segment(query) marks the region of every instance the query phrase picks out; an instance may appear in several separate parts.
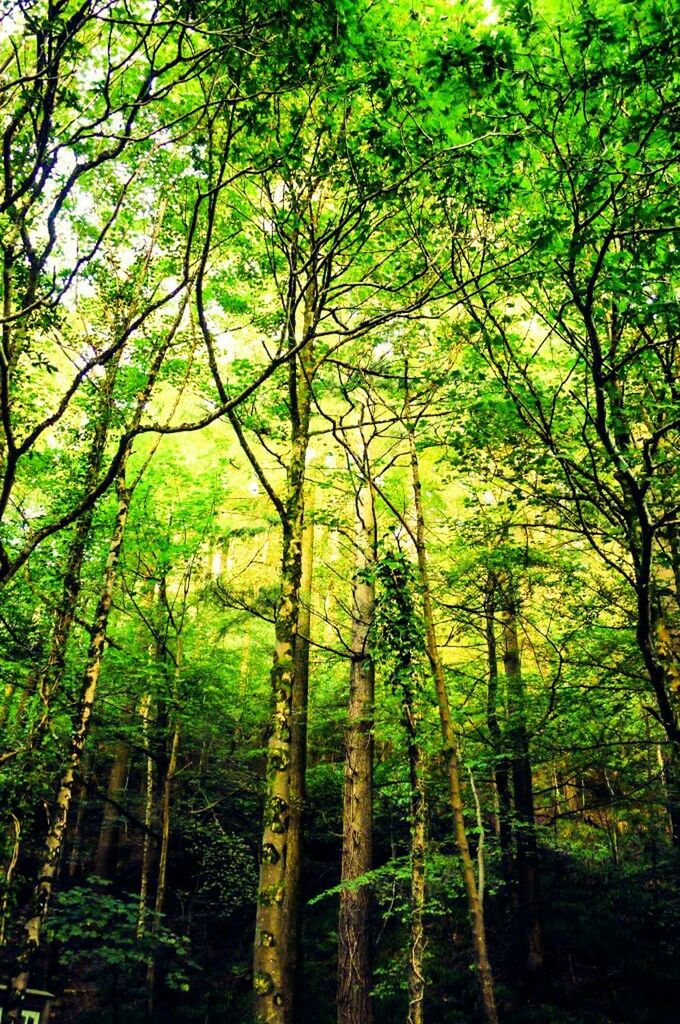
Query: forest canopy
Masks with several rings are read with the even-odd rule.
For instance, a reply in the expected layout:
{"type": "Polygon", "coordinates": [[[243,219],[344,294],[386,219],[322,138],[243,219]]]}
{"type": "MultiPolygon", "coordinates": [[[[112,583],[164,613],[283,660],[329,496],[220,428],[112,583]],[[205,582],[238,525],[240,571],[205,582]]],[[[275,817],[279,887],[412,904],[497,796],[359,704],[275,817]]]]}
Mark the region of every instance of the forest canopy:
{"type": "Polygon", "coordinates": [[[678,245],[680,7],[666,0],[208,0],[0,0],[0,666],[0,1015],[3,1021],[225,1021],[248,1024],[673,1024],[680,976],[680,276],[678,245]]]}

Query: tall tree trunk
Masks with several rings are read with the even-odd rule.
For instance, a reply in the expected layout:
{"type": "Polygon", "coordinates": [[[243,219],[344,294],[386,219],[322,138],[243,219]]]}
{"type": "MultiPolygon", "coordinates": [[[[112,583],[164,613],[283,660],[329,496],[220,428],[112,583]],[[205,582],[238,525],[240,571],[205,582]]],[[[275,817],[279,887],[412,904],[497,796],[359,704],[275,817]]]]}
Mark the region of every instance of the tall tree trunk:
{"type": "Polygon", "coordinates": [[[421,752],[418,739],[414,704],[410,690],[405,686],[403,703],[404,721],[407,735],[410,793],[410,843],[411,847],[410,942],[408,980],[409,1002],[407,1024],[423,1024],[425,983],[424,972],[424,950],[425,944],[424,915],[426,888],[425,861],[426,855],[426,800],[421,752]]]}
{"type": "Polygon", "coordinates": [[[103,584],[93,623],[85,673],[82,681],[77,710],[73,720],[70,746],[45,843],[39,862],[36,886],[24,916],[21,942],[12,974],[8,1005],[8,1020],[18,1022],[20,1018],[20,1007],[28,987],[32,963],[40,945],[42,930],[49,908],[65,833],[74,784],[81,765],[100,674],[113,592],[129,508],[130,494],[125,482],[125,461],[124,459],[117,481],[118,506],[115,524],[110,542],[103,584]]]}
{"type": "Polygon", "coordinates": [[[81,766],[81,781],[77,798],[77,810],[75,820],[70,828],[67,842],[70,847],[70,851],[68,859],[68,877],[73,880],[78,874],[81,864],[83,823],[88,802],[88,795],[89,791],[88,778],[90,771],[90,760],[86,751],[81,766]]]}
{"type": "MultiPolygon", "coordinates": [[[[164,737],[163,754],[158,763],[160,786],[160,841],[154,907],[151,922],[152,949],[147,964],[146,978],[147,992],[147,1018],[153,1021],[156,990],[156,940],[159,933],[164,906],[167,884],[167,868],[171,834],[171,808],[172,786],[177,767],[181,735],[178,713],[182,656],[181,616],[179,620],[173,618],[167,592],[167,576],[163,572],[152,595],[152,613],[154,621],[153,640],[150,653],[163,670],[167,672],[170,662],[174,661],[174,678],[169,708],[165,700],[158,699],[156,726],[164,737]],[[176,640],[174,659],[170,649],[168,634],[171,625],[174,625],[176,640]],[[171,736],[169,749],[167,743],[167,736],[171,736]]],[[[150,817],[153,809],[151,803],[144,811],[150,817]]],[[[149,863],[147,859],[146,876],[148,886],[149,863]]]]}
{"type": "Polygon", "coordinates": [[[129,743],[122,739],[116,742],[109,777],[95,856],[94,872],[99,878],[108,879],[114,876],[116,868],[114,858],[117,848],[117,835],[119,820],[119,807],[126,783],[130,753],[129,743]]]}
{"type": "MultiPolygon", "coordinates": [[[[350,685],[347,729],[345,737],[345,762],[343,808],[343,835],[341,881],[350,883],[369,871],[372,864],[374,666],[368,647],[369,633],[375,610],[375,584],[370,572],[376,558],[376,530],[373,489],[370,482],[361,482],[356,497],[355,575],[353,589],[350,685]]],[[[338,933],[338,989],[337,998],[338,1024],[371,1024],[373,1018],[371,1001],[370,888],[366,885],[341,888],[338,933]]]]}
{"type": "Polygon", "coordinates": [[[307,728],[313,568],[314,546],[314,525],[310,515],[313,504],[313,495],[310,487],[307,492],[301,554],[301,574],[297,632],[294,647],[294,674],[292,706],[290,782],[290,813],[287,848],[284,911],[288,935],[286,975],[290,980],[287,994],[290,1001],[287,1008],[288,1020],[294,1021],[296,1004],[300,995],[301,917],[301,904],[304,827],[305,780],[307,757],[307,728]]]}
{"type": "Polygon", "coordinates": [[[497,704],[498,700],[498,662],[495,626],[496,606],[496,580],[491,574],[488,579],[484,606],[488,672],[487,723],[494,753],[494,782],[498,804],[498,837],[500,846],[502,875],[510,901],[514,901],[512,859],[512,808],[510,782],[510,767],[498,718],[497,704]]]}
{"type": "Polygon", "coordinates": [[[478,887],[466,831],[462,796],[458,744],[451,712],[444,671],[437,639],[429,576],[425,532],[425,525],[419,467],[413,426],[408,422],[410,452],[416,526],[415,541],[422,593],[423,611],[426,633],[426,648],[436,692],[445,755],[447,760],[450,802],[453,815],[456,844],[461,865],[472,931],[474,956],[486,1024],[498,1024],[493,976],[488,955],[483,903],[478,887]]]}
{"type": "MultiPolygon", "coordinates": [[[[675,616],[670,600],[659,601],[654,613],[653,634],[656,658],[656,665],[650,668],[650,675],[657,675],[657,689],[664,685],[667,693],[671,695],[663,715],[663,724],[669,741],[664,754],[663,775],[672,844],[680,849],[680,733],[677,716],[677,695],[680,690],[680,643],[677,629],[671,625],[675,616]],[[663,685],[660,679],[663,674],[663,685]]],[[[678,562],[677,536],[674,524],[671,533],[675,540],[672,550],[674,584],[676,588],[680,569],[678,562]]],[[[677,590],[672,601],[677,602],[677,590]]],[[[664,587],[657,585],[657,591],[664,587]]]]}
{"type": "Polygon", "coordinates": [[[504,644],[503,658],[508,706],[508,738],[511,751],[514,801],[517,824],[516,832],[517,868],[521,920],[526,944],[526,967],[530,978],[543,968],[544,952],[540,907],[537,847],[530,752],[525,716],[525,703],[517,622],[518,608],[512,580],[503,587],[501,615],[504,644]]]}
{"type": "MultiPolygon", "coordinates": [[[[144,796],[144,823],[145,827],[140,875],[139,906],[137,925],[137,936],[141,938],[146,933],[150,879],[156,844],[152,831],[155,795],[154,791],[155,774],[164,779],[168,764],[155,763],[152,747],[151,725],[153,702],[152,694],[147,691],[141,698],[139,711],[145,755],[144,796]]],[[[162,576],[150,588],[147,596],[148,606],[147,624],[151,632],[151,639],[148,645],[149,668],[151,672],[160,668],[162,673],[166,673],[169,654],[166,627],[167,604],[166,577],[162,576]]],[[[162,701],[157,696],[155,729],[164,728],[163,721],[165,717],[161,710],[162,701]]]]}
{"type": "Polygon", "coordinates": [[[285,912],[287,838],[290,816],[290,774],[292,727],[292,695],[294,679],[294,642],[297,625],[297,611],[301,539],[300,530],[295,527],[296,515],[285,539],[281,597],[278,604],[275,629],[276,641],[272,680],[275,704],[268,743],[266,788],[254,955],[254,992],[257,1019],[268,1024],[283,1024],[287,1021],[286,1012],[292,1001],[290,990],[293,981],[286,975],[286,966],[289,961],[285,912]]]}
{"type": "MultiPolygon", "coordinates": [[[[161,799],[161,836],[156,891],[151,931],[154,939],[159,932],[165,901],[167,878],[167,867],[171,833],[171,807],[172,785],[176,771],[181,737],[181,733],[175,710],[175,719],[167,767],[163,781],[161,799]]],[[[147,1004],[149,1019],[153,1018],[155,991],[155,953],[152,949],[152,954],[147,966],[147,1004]]]]}
{"type": "Polygon", "coordinates": [[[137,926],[137,935],[140,939],[145,934],[148,891],[152,847],[151,836],[151,830],[153,815],[154,789],[154,764],[150,752],[149,722],[151,705],[151,695],[147,692],[141,699],[139,712],[142,724],[142,730],[145,752],[144,805],[144,823],[145,827],[142,852],[142,861],[140,874],[139,907],[137,926]]]}
{"type": "MultiPolygon", "coordinates": [[[[291,770],[293,735],[293,693],[295,681],[295,641],[298,625],[302,554],[305,464],[309,440],[313,346],[311,338],[316,297],[310,283],[305,291],[303,336],[310,338],[309,344],[289,363],[289,386],[291,417],[291,451],[287,474],[285,499],[280,510],[283,530],[281,591],[277,606],[275,629],[275,646],[271,678],[274,706],[267,746],[267,770],[253,964],[254,1007],[256,1019],[267,1024],[294,1024],[289,1015],[294,999],[294,980],[287,969],[291,959],[291,946],[296,941],[298,927],[289,909],[300,905],[296,894],[286,893],[288,840],[291,809],[291,770]]],[[[289,328],[291,348],[295,343],[295,326],[293,322],[289,328]]],[[[297,742],[301,734],[299,730],[294,734],[297,742]]]]}

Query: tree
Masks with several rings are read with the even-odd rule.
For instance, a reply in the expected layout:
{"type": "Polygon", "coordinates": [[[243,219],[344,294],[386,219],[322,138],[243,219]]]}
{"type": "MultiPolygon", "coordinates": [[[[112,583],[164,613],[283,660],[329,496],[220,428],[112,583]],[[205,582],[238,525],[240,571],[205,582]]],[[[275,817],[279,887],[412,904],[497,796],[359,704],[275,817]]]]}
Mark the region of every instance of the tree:
{"type": "MultiPolygon", "coordinates": [[[[518,171],[522,211],[514,207],[472,216],[481,261],[495,249],[492,261],[507,260],[509,269],[494,288],[466,294],[472,332],[517,409],[524,426],[540,441],[536,480],[546,502],[585,536],[599,556],[626,581],[635,596],[635,630],[639,652],[668,742],[671,816],[677,817],[673,762],[678,741],[673,682],[677,657],[671,638],[676,607],[671,534],[677,511],[677,496],[668,477],[668,453],[678,429],[675,389],[677,327],[670,303],[673,228],[667,218],[674,176],[670,124],[678,102],[664,70],[673,19],[660,25],[651,6],[632,24],[626,9],[585,10],[556,43],[543,36],[535,53],[521,64],[524,87],[521,120],[531,154],[518,171]],[[568,76],[550,72],[540,57],[553,52],[568,76]],[[614,41],[627,49],[625,69],[614,41]]],[[[453,276],[470,278],[481,264],[461,240],[454,241],[453,276]]]]}
{"type": "Polygon", "coordinates": [[[663,0],[632,6],[592,0],[575,12],[563,2],[484,4],[263,0],[196,4],[187,0],[26,0],[5,4],[0,53],[2,345],[0,365],[0,955],[14,1020],[27,987],[56,991],[66,1017],[253,1020],[292,1024],[444,1020],[672,1020],[678,978],[677,715],[679,644],[677,312],[675,11],[663,0]]]}
{"type": "Polygon", "coordinates": [[[414,565],[398,550],[385,550],[376,564],[376,576],[381,585],[376,611],[376,644],[382,662],[386,662],[389,680],[401,703],[404,727],[407,738],[410,799],[411,858],[410,903],[410,943],[408,973],[409,1002],[407,1024],[422,1024],[424,1019],[425,977],[424,971],[426,878],[426,799],[423,757],[418,729],[418,692],[422,685],[422,671],[417,652],[423,649],[422,622],[416,608],[416,583],[414,565]]]}
{"type": "Polygon", "coordinates": [[[341,889],[338,931],[338,1024],[370,1024],[373,1018],[371,1004],[370,893],[365,885],[352,885],[372,868],[373,798],[373,709],[375,694],[375,670],[369,643],[375,612],[376,519],[374,494],[371,481],[368,444],[362,431],[362,449],[356,458],[364,473],[355,483],[355,573],[352,595],[352,626],[348,720],[345,743],[345,764],[343,802],[343,843],[340,881],[348,884],[341,889]]]}

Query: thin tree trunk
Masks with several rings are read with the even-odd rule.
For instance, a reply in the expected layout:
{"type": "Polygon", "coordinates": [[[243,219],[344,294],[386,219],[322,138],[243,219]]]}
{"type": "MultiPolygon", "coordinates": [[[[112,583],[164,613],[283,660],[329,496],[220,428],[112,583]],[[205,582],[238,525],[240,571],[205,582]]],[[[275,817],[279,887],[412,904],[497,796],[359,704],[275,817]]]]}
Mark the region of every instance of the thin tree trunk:
{"type": "Polygon", "coordinates": [[[424,968],[425,933],[424,923],[426,884],[426,794],[422,752],[419,744],[417,700],[421,684],[418,653],[421,639],[412,598],[410,572],[394,566],[382,565],[383,572],[388,567],[388,574],[378,573],[384,584],[388,581],[387,596],[391,592],[389,611],[382,610],[382,622],[378,624],[378,637],[382,632],[386,622],[395,632],[389,639],[396,659],[390,670],[390,683],[400,699],[403,724],[406,737],[409,775],[410,847],[410,934],[408,976],[408,1001],[407,1024],[423,1024],[425,983],[424,968]]]}
{"type": "Polygon", "coordinates": [[[76,877],[80,866],[81,857],[83,824],[88,798],[88,776],[90,768],[89,759],[86,752],[81,767],[81,782],[78,793],[76,817],[69,837],[70,851],[68,861],[68,877],[72,879],[76,877]]]}
{"type": "MultiPolygon", "coordinates": [[[[167,880],[167,866],[171,832],[171,801],[173,780],[176,772],[181,736],[180,724],[176,721],[174,726],[167,769],[163,782],[161,802],[161,835],[156,892],[152,925],[152,934],[155,939],[159,931],[165,900],[167,880]]],[[[153,950],[147,966],[147,1002],[149,1017],[151,1020],[153,1015],[155,992],[155,954],[153,950]]]]}
{"type": "MultiPolygon", "coordinates": [[[[139,908],[137,926],[137,936],[141,938],[146,933],[150,879],[155,845],[155,841],[151,831],[154,814],[154,784],[156,771],[163,778],[168,766],[156,765],[151,750],[151,716],[153,701],[151,693],[147,692],[141,698],[139,709],[145,753],[144,812],[145,833],[143,843],[140,877],[139,908]]],[[[163,575],[148,592],[148,624],[151,630],[152,639],[148,647],[149,665],[159,667],[165,672],[169,653],[167,643],[164,598],[166,591],[166,580],[163,575]]],[[[158,700],[156,728],[164,717],[160,712],[160,700],[158,700]]]]}
{"type": "Polygon", "coordinates": [[[75,780],[81,765],[100,674],[113,592],[129,508],[130,494],[125,482],[125,461],[124,459],[117,482],[118,506],[115,524],[109,547],[103,586],[94,618],[86,666],[81,687],[77,711],[73,721],[69,752],[61,778],[54,810],[39,864],[36,887],[24,917],[23,934],[10,985],[8,1021],[18,1022],[20,1018],[20,1007],[28,987],[32,963],[40,944],[42,931],[51,899],[68,817],[75,780]]]}
{"type": "Polygon", "coordinates": [[[509,741],[512,754],[512,772],[515,810],[517,825],[516,831],[517,867],[519,890],[520,914],[526,945],[526,967],[530,978],[543,968],[544,960],[544,949],[540,910],[538,863],[532,776],[528,736],[526,727],[524,689],[517,623],[517,599],[510,580],[505,588],[501,616],[504,644],[503,658],[508,702],[509,741]]]}
{"type": "Polygon", "coordinates": [[[408,424],[416,529],[415,539],[422,594],[423,610],[426,633],[426,648],[436,692],[442,735],[447,763],[451,807],[453,813],[456,844],[461,865],[472,931],[474,956],[486,1024],[498,1024],[493,976],[488,955],[483,903],[479,892],[466,831],[462,796],[458,744],[451,712],[444,671],[437,639],[429,577],[425,536],[425,526],[418,458],[412,425],[408,424]]]}
{"type": "MultiPolygon", "coordinates": [[[[357,493],[356,559],[353,592],[350,686],[348,721],[345,738],[345,763],[343,809],[343,836],[341,882],[351,883],[369,871],[372,865],[374,666],[368,647],[369,633],[375,610],[375,584],[370,574],[376,555],[376,527],[372,484],[362,482],[357,493]]],[[[367,885],[351,886],[341,889],[338,932],[338,991],[337,996],[338,1024],[371,1024],[373,1018],[371,1001],[370,890],[367,885]]]]}
{"type": "Polygon", "coordinates": [[[676,829],[676,819],[678,812],[678,806],[671,796],[673,783],[672,764],[672,751],[667,744],[663,749],[659,743],[657,749],[661,778],[665,798],[666,808],[670,830],[671,838],[675,835],[676,829]]]}
{"type": "MultiPolygon", "coordinates": [[[[181,629],[175,621],[176,641],[174,663],[175,667],[170,709],[163,717],[163,728],[171,732],[172,736],[163,771],[160,799],[160,843],[154,907],[151,923],[152,946],[146,972],[147,994],[147,1013],[149,1021],[153,1019],[156,983],[156,960],[155,941],[159,933],[166,895],[168,858],[171,835],[171,808],[172,786],[177,767],[181,733],[178,712],[182,658],[182,644],[181,629]]],[[[162,575],[157,588],[158,612],[153,650],[156,659],[165,665],[171,657],[166,628],[172,620],[167,593],[167,578],[162,575]]]]}
{"type": "Polygon", "coordinates": [[[421,750],[418,741],[415,711],[411,695],[405,687],[403,704],[404,718],[407,735],[410,791],[411,896],[410,915],[410,941],[408,981],[409,1001],[407,1024],[423,1024],[425,983],[424,972],[424,952],[425,944],[424,915],[426,888],[425,862],[426,856],[426,801],[421,750]]]}
{"type": "Polygon", "coordinates": [[[301,575],[297,633],[294,648],[294,675],[292,708],[290,783],[290,813],[287,850],[284,911],[288,935],[286,975],[290,980],[287,996],[291,1001],[287,1008],[288,1020],[295,1021],[295,1005],[300,997],[301,913],[302,871],[304,848],[304,823],[305,781],[307,757],[307,729],[313,564],[314,550],[314,524],[309,515],[314,504],[311,488],[307,492],[301,554],[301,575]]]}
{"type": "Polygon", "coordinates": [[[4,946],[6,937],[6,931],[8,916],[8,908],[11,885],[14,873],[18,862],[21,843],[21,823],[15,815],[11,812],[13,835],[12,846],[7,866],[4,872],[3,894],[0,903],[0,947],[4,946]]]}
{"type": "MultiPolygon", "coordinates": [[[[239,680],[238,693],[239,705],[242,709],[245,705],[246,697],[248,691],[251,655],[251,645],[252,641],[250,636],[247,632],[242,638],[241,649],[241,662],[239,672],[239,680]]],[[[243,740],[242,719],[240,715],[234,726],[233,741],[233,749],[237,749],[243,740]]]]}
{"type": "Polygon", "coordinates": [[[512,859],[512,810],[509,760],[504,748],[504,742],[498,718],[497,704],[498,696],[498,665],[495,626],[495,594],[496,586],[495,579],[490,576],[488,581],[484,608],[488,671],[487,723],[494,751],[494,782],[498,803],[498,834],[501,856],[501,869],[508,896],[514,902],[512,859]]]}
{"type": "Polygon", "coordinates": [[[145,829],[143,842],[139,897],[139,908],[137,926],[137,937],[142,939],[146,929],[146,918],[151,852],[151,829],[153,814],[154,782],[154,763],[149,751],[149,723],[151,703],[151,694],[145,693],[140,703],[140,713],[145,752],[144,818],[145,829]]]}

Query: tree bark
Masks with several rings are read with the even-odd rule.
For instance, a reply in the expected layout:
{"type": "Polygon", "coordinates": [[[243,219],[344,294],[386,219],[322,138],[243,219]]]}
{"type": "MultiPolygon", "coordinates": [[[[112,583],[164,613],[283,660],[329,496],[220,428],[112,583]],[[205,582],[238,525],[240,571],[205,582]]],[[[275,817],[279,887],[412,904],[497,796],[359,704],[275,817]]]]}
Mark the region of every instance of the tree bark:
{"type": "MultiPolygon", "coordinates": [[[[297,925],[289,909],[300,906],[296,894],[286,893],[288,841],[291,809],[291,769],[293,734],[293,693],[295,681],[295,640],[298,628],[299,596],[301,579],[305,465],[309,436],[313,342],[311,338],[316,297],[310,283],[305,293],[303,335],[311,340],[289,364],[289,388],[291,415],[291,449],[282,514],[283,539],[281,591],[277,605],[275,629],[275,646],[271,678],[274,706],[267,746],[267,771],[253,965],[254,1008],[256,1020],[268,1024],[293,1024],[290,1014],[294,999],[294,980],[288,972],[292,944],[296,941],[297,925]]],[[[291,346],[295,344],[295,326],[293,321],[289,329],[291,346]]]]}
{"type": "MultiPolygon", "coordinates": [[[[376,529],[373,492],[370,482],[361,482],[356,497],[355,575],[353,589],[350,684],[348,719],[345,737],[345,762],[343,808],[343,834],[341,883],[352,883],[372,868],[374,664],[368,648],[369,633],[375,610],[375,582],[371,575],[376,555],[376,529]]],[[[368,885],[351,885],[341,889],[338,931],[338,987],[337,998],[338,1024],[371,1024],[373,1018],[371,1001],[370,890],[368,885]]]]}
{"type": "Polygon", "coordinates": [[[286,973],[289,978],[287,1015],[290,1021],[295,1020],[295,1007],[300,998],[301,918],[302,871],[304,851],[304,825],[305,781],[307,757],[307,730],[313,565],[314,551],[314,525],[309,515],[313,506],[312,490],[308,489],[306,497],[305,514],[301,553],[301,574],[297,630],[294,645],[294,677],[292,699],[290,784],[290,813],[287,848],[284,911],[288,936],[286,973]]]}
{"type": "Polygon", "coordinates": [[[498,699],[498,663],[495,624],[496,608],[496,579],[490,575],[487,581],[484,610],[488,668],[487,723],[494,753],[494,783],[498,804],[498,836],[501,855],[501,868],[507,894],[511,902],[514,902],[512,855],[512,805],[510,783],[510,766],[498,717],[497,703],[498,699]]]}
{"type": "Polygon", "coordinates": [[[144,821],[145,829],[143,841],[139,896],[139,908],[136,933],[138,938],[142,938],[146,930],[146,917],[151,855],[151,829],[153,814],[154,790],[154,763],[149,751],[149,723],[151,704],[151,695],[147,692],[141,699],[139,712],[142,724],[142,733],[145,750],[144,805],[144,821]]]}
{"type": "Polygon", "coordinates": [[[117,845],[117,835],[119,819],[118,805],[126,783],[130,753],[129,743],[122,739],[115,743],[113,759],[110,770],[94,862],[94,874],[101,878],[108,879],[115,875],[116,867],[114,861],[117,845]]]}
{"type": "MultiPolygon", "coordinates": [[[[171,801],[173,780],[176,772],[181,736],[180,724],[176,721],[173,730],[167,767],[163,781],[161,801],[161,838],[155,899],[151,930],[152,936],[156,937],[159,931],[165,902],[167,879],[167,867],[171,833],[171,801]]],[[[155,971],[156,963],[153,949],[147,967],[147,1004],[149,1019],[153,1019],[155,992],[155,971]]]]}
{"type": "Polygon", "coordinates": [[[254,957],[254,993],[257,1019],[268,1024],[285,1024],[287,1007],[291,1005],[292,997],[289,991],[291,980],[286,974],[288,959],[286,920],[284,914],[287,838],[290,816],[290,773],[292,726],[292,696],[294,677],[294,642],[297,625],[297,606],[299,582],[300,532],[293,527],[284,541],[284,554],[281,597],[278,604],[275,632],[276,644],[272,674],[272,686],[275,702],[267,753],[267,773],[254,957]]]}
{"type": "Polygon", "coordinates": [[[68,862],[68,877],[72,879],[76,877],[81,866],[82,842],[83,823],[88,801],[88,776],[90,769],[89,759],[86,751],[81,766],[81,782],[78,793],[77,802],[77,810],[75,820],[69,830],[68,843],[70,847],[68,862]]]}
{"type": "Polygon", "coordinates": [[[424,950],[425,944],[424,915],[426,888],[425,861],[426,855],[426,801],[421,750],[418,741],[415,711],[411,694],[405,688],[403,703],[404,720],[407,735],[410,793],[411,895],[410,918],[410,945],[408,979],[409,1003],[407,1024],[423,1024],[425,983],[424,970],[424,950]]]}
{"type": "Polygon", "coordinates": [[[453,815],[456,844],[461,865],[472,931],[474,957],[484,1015],[487,1024],[498,1024],[493,975],[488,955],[483,903],[478,887],[466,831],[461,785],[458,744],[451,712],[443,665],[437,640],[430,584],[425,536],[425,525],[419,467],[413,427],[407,419],[416,526],[415,541],[420,578],[426,635],[426,648],[436,692],[445,755],[447,762],[450,802],[453,815]]]}
{"type": "MultiPolygon", "coordinates": [[[[47,710],[51,694],[60,683],[64,670],[66,648],[73,623],[81,587],[81,571],[94,515],[94,505],[76,523],[69,550],[61,601],[56,612],[50,651],[47,663],[39,678],[38,691],[47,710]]],[[[99,398],[99,413],[88,457],[84,489],[85,493],[95,488],[98,479],[105,450],[113,404],[113,397],[120,356],[116,356],[107,367],[99,398]]]]}

